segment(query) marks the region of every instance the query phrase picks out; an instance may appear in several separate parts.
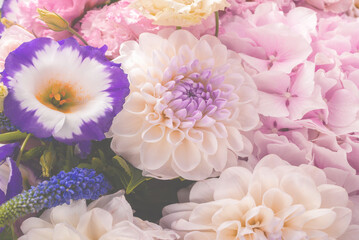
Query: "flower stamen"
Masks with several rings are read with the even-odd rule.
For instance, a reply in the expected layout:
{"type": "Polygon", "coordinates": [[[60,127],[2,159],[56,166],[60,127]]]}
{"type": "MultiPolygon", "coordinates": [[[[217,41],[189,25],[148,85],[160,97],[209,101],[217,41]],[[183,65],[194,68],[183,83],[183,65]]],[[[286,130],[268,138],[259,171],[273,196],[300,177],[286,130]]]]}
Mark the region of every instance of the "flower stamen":
{"type": "Polygon", "coordinates": [[[79,105],[83,102],[83,98],[80,98],[76,92],[73,86],[67,83],[63,83],[56,80],[54,81],[50,81],[48,87],[38,93],[36,97],[41,103],[52,109],[66,113],[71,112],[72,107],[79,105]]]}

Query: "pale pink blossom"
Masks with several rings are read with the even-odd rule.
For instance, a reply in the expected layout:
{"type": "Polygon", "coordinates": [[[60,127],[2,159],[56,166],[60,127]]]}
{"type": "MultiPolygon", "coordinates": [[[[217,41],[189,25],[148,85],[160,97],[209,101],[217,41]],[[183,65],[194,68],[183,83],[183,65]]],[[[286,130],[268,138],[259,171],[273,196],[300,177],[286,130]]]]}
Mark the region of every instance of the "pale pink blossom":
{"type": "Polygon", "coordinates": [[[307,113],[312,110],[321,109],[326,109],[326,104],[322,98],[319,86],[316,86],[314,80],[314,64],[310,62],[303,62],[290,76],[280,71],[267,71],[261,72],[253,76],[253,78],[259,90],[259,113],[265,116],[280,117],[287,117],[292,120],[297,120],[302,118],[307,113]]]}
{"type": "Polygon", "coordinates": [[[239,0],[229,0],[230,6],[225,11],[229,12],[234,15],[240,15],[247,10],[254,11],[257,7],[259,5],[266,2],[272,2],[276,4],[274,5],[277,5],[279,9],[284,11],[285,12],[286,12],[295,7],[295,5],[294,1],[290,0],[257,0],[253,1],[239,0]]]}
{"type": "Polygon", "coordinates": [[[63,39],[71,35],[68,31],[59,32],[55,32],[49,29],[43,21],[38,18],[37,8],[47,9],[48,10],[57,13],[71,24],[74,23],[74,20],[80,17],[85,11],[105,2],[107,0],[63,0],[59,1],[47,0],[18,0],[20,1],[10,0],[10,6],[9,11],[4,14],[3,16],[14,22],[15,22],[24,27],[31,32],[32,32],[38,37],[52,37],[56,40],[63,39]]]}
{"type": "Polygon", "coordinates": [[[237,17],[227,22],[223,23],[224,34],[221,34],[221,40],[231,49],[239,53],[245,62],[256,72],[261,72],[270,70],[281,71],[285,73],[290,73],[294,67],[306,60],[313,50],[310,45],[312,32],[315,31],[316,21],[315,12],[304,8],[294,9],[285,15],[272,3],[266,3],[258,6],[255,12],[244,17],[237,17]]]}
{"type": "Polygon", "coordinates": [[[179,233],[183,239],[219,239],[223,240],[240,239],[330,239],[346,240],[355,238],[359,232],[359,226],[353,222],[353,214],[351,207],[354,199],[349,199],[348,192],[342,187],[331,183],[322,170],[309,165],[292,166],[275,155],[268,155],[261,160],[252,171],[244,167],[235,167],[225,170],[218,179],[209,179],[195,183],[189,194],[189,202],[169,205],[163,209],[163,217],[160,222],[162,226],[171,228],[179,233]]]}
{"type": "Polygon", "coordinates": [[[322,10],[335,13],[342,13],[348,11],[353,4],[353,0],[306,0],[307,3],[321,10],[322,10]]]}
{"type": "Polygon", "coordinates": [[[18,47],[23,43],[29,41],[30,41],[35,38],[34,35],[19,26],[14,25],[9,28],[6,28],[2,33],[0,41],[0,71],[3,71],[4,69],[5,60],[9,53],[16,49],[18,47]]]}
{"type": "Polygon", "coordinates": [[[111,58],[116,58],[119,54],[119,48],[122,43],[129,40],[138,40],[139,35],[144,32],[149,32],[156,33],[161,27],[151,24],[152,21],[146,18],[135,9],[128,7],[130,3],[129,1],[120,1],[99,9],[88,11],[81,21],[81,27],[80,32],[88,43],[92,46],[100,47],[106,44],[108,48],[106,55],[111,58]]]}

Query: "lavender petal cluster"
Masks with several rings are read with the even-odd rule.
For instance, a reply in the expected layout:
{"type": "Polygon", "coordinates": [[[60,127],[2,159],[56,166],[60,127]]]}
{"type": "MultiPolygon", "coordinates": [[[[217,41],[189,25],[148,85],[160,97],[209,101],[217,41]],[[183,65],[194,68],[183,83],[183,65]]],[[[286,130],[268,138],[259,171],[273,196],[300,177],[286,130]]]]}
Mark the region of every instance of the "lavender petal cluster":
{"type": "Polygon", "coordinates": [[[0,227],[2,227],[13,222],[19,217],[30,213],[37,212],[45,208],[52,208],[64,204],[70,204],[70,200],[74,200],[85,199],[94,200],[107,193],[111,189],[111,185],[107,182],[102,174],[98,174],[92,169],[75,168],[66,173],[62,171],[58,174],[47,181],[42,182],[38,185],[16,196],[0,206],[0,227]]]}

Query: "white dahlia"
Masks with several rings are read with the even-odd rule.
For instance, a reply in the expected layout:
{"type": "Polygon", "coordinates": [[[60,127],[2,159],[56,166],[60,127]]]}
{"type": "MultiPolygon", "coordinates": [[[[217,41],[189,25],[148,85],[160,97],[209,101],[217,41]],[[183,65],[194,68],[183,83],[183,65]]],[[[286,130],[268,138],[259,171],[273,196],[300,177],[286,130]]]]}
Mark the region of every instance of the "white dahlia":
{"type": "Polygon", "coordinates": [[[73,202],[69,205],[64,204],[45,211],[39,218],[33,217],[29,218],[22,223],[21,228],[24,234],[19,240],[75,240],[173,240],[178,239],[177,234],[172,231],[164,230],[158,225],[138,218],[133,216],[133,212],[131,207],[124,197],[124,191],[120,191],[115,194],[104,196],[87,206],[85,200],[81,200],[73,202]]]}
{"type": "Polygon", "coordinates": [[[111,147],[117,154],[122,156],[136,167],[144,170],[144,174],[166,179],[173,178],[180,176],[187,179],[198,180],[207,178],[215,172],[220,172],[230,166],[237,165],[238,156],[246,157],[252,152],[252,145],[242,133],[253,130],[258,124],[259,120],[255,105],[257,98],[257,90],[251,78],[243,70],[239,56],[234,52],[229,50],[214,36],[206,35],[198,39],[189,32],[184,30],[173,31],[163,31],[158,35],[147,33],[140,34],[139,42],[129,41],[122,44],[119,57],[114,61],[122,64],[122,68],[128,75],[130,83],[130,93],[124,105],[124,110],[115,117],[108,136],[113,138],[111,147]]]}
{"type": "Polygon", "coordinates": [[[171,228],[181,235],[181,239],[188,240],[204,239],[209,240],[333,240],[356,240],[359,233],[359,226],[351,224],[352,220],[352,212],[350,208],[351,203],[346,190],[339,186],[330,184],[323,170],[309,165],[293,166],[274,155],[267,155],[256,166],[253,172],[243,167],[235,167],[224,170],[219,178],[206,180],[198,182],[191,189],[189,195],[189,202],[169,205],[163,209],[164,216],[160,222],[161,226],[171,228]]]}

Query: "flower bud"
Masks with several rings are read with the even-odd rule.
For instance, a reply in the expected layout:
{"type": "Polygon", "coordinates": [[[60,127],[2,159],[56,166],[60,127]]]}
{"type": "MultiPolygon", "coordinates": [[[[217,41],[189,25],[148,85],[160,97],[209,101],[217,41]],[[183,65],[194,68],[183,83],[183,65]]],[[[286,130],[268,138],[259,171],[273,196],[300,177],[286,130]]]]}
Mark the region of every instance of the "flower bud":
{"type": "Polygon", "coordinates": [[[45,22],[48,27],[52,30],[58,32],[66,30],[69,28],[69,23],[59,15],[53,12],[51,12],[47,10],[38,8],[37,11],[39,14],[40,19],[45,22]]]}
{"type": "Polygon", "coordinates": [[[8,90],[6,86],[1,82],[0,85],[0,113],[3,112],[4,108],[3,107],[3,103],[5,98],[8,94],[8,90]]]}
{"type": "Polygon", "coordinates": [[[17,24],[3,17],[2,19],[1,17],[1,23],[7,28],[11,27],[12,26],[17,24]]]}

